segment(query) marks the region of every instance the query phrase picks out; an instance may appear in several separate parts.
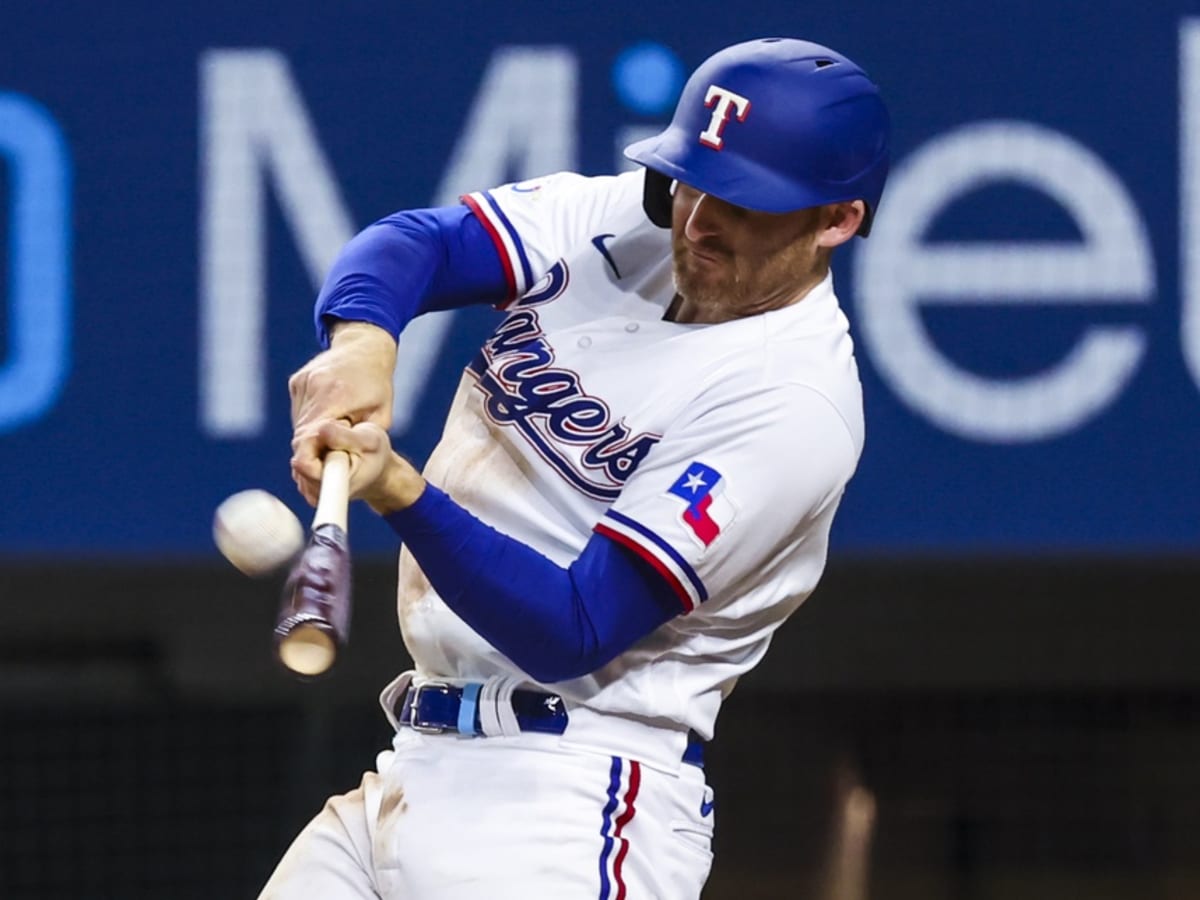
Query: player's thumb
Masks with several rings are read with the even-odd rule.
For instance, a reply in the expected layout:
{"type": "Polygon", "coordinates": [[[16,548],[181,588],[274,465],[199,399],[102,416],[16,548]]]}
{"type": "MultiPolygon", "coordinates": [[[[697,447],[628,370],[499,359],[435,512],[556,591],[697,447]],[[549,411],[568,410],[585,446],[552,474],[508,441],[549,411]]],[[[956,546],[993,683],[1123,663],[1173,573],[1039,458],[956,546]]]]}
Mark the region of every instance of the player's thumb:
{"type": "Polygon", "coordinates": [[[318,436],[325,452],[344,451],[350,456],[352,486],[377,478],[386,457],[390,455],[391,446],[387,433],[379,426],[365,421],[351,426],[343,420],[325,422],[320,428],[318,436]]]}
{"type": "Polygon", "coordinates": [[[366,452],[370,452],[370,440],[368,434],[359,431],[345,419],[324,421],[317,430],[317,439],[324,453],[331,451],[345,451],[353,455],[360,455],[366,452]]]}

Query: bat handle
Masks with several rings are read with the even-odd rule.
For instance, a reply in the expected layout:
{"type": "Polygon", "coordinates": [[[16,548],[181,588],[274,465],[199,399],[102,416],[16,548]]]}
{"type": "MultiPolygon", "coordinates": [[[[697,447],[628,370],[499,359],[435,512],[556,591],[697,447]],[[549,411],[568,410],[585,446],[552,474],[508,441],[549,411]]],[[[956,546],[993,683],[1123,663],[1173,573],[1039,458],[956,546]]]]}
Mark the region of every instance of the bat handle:
{"type": "Polygon", "coordinates": [[[334,524],[346,532],[348,515],[350,462],[348,453],[344,451],[331,451],[325,455],[321,486],[312,525],[313,530],[324,524],[334,524]]]}

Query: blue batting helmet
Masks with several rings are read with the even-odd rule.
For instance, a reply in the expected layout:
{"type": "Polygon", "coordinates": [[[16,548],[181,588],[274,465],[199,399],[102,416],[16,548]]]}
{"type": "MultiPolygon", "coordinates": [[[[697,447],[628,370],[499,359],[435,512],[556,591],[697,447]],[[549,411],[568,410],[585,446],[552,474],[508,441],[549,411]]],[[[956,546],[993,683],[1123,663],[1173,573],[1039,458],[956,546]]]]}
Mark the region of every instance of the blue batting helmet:
{"type": "Polygon", "coordinates": [[[646,208],[652,220],[663,226],[670,224],[668,187],[672,179],[735,205],[764,212],[780,213],[848,200],[864,200],[868,210],[858,234],[867,235],[888,171],[889,116],[876,86],[859,66],[844,56],[818,44],[795,39],[769,38],[737,44],[712,55],[688,78],[669,126],[659,135],[628,145],[624,155],[646,167],[646,208]]]}

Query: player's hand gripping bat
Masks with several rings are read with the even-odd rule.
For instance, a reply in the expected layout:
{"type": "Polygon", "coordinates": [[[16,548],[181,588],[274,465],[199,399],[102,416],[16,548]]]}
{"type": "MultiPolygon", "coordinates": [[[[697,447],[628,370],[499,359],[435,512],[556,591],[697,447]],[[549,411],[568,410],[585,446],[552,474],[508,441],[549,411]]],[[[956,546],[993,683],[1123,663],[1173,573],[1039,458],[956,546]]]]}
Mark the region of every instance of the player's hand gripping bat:
{"type": "Polygon", "coordinates": [[[325,456],[321,486],[307,546],[293,565],[285,585],[282,602],[274,632],[275,655],[285,667],[303,678],[314,678],[327,673],[348,641],[351,612],[351,567],[347,530],[349,494],[349,455],[343,451],[331,451],[325,456]]]}

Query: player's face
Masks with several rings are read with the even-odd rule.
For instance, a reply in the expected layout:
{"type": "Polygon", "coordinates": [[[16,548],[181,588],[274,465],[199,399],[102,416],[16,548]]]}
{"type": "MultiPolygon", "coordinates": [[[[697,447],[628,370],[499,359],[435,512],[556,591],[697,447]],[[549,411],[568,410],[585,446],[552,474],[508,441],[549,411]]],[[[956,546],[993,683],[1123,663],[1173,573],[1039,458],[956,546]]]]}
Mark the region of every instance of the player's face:
{"type": "Polygon", "coordinates": [[[819,207],[782,214],[763,213],[736,206],[679,183],[674,191],[672,225],[673,260],[676,288],[689,309],[692,321],[717,322],[755,314],[790,304],[823,278],[828,265],[829,251],[820,240],[830,208],[819,207]]]}

